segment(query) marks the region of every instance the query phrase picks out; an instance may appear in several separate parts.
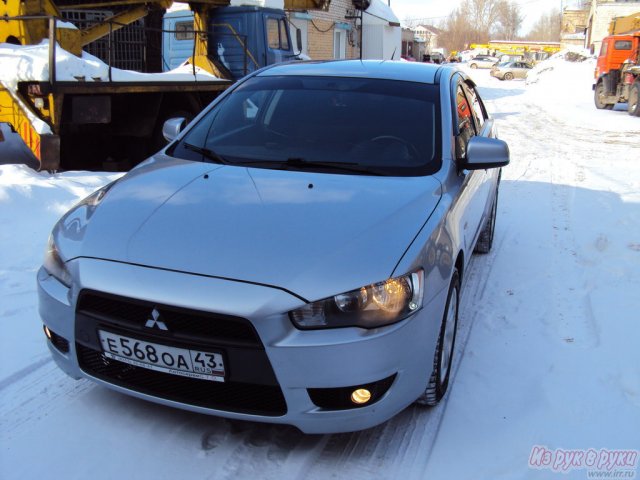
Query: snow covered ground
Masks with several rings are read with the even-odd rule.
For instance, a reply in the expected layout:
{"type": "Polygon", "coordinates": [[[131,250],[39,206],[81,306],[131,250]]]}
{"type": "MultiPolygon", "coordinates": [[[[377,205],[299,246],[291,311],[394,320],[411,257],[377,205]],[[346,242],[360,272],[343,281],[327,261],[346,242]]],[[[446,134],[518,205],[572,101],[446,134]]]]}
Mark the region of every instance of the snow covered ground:
{"type": "Polygon", "coordinates": [[[89,383],[68,379],[50,360],[36,310],[35,279],[50,228],[67,207],[118,175],[80,172],[51,175],[12,165],[0,166],[0,360],[0,479],[114,478],[311,479],[544,479],[637,478],[640,441],[640,120],[623,112],[595,110],[591,90],[593,64],[558,61],[534,83],[497,81],[486,71],[471,71],[512,152],[512,163],[503,172],[496,237],[492,254],[474,258],[464,283],[454,380],[443,403],[432,410],[412,406],[382,426],[358,433],[321,436],[303,435],[294,428],[232,421],[166,408],[120,395],[89,383]],[[589,476],[585,464],[590,448],[602,464],[594,473],[611,473],[626,465],[626,477],[589,476]],[[585,454],[570,467],[557,461],[569,458],[571,451],[585,454]],[[628,454],[616,457],[619,466],[608,469],[621,449],[628,454]]]}
{"type": "MultiPolygon", "coordinates": [[[[49,81],[49,40],[43,40],[40,44],[23,46],[4,43],[0,43],[0,80],[10,91],[15,91],[19,81],[49,81]]],[[[97,57],[83,51],[81,58],[70,53],[56,44],[56,71],[55,78],[59,81],[93,81],[100,82],[109,80],[109,66],[97,57]]],[[[207,80],[216,80],[218,78],[196,66],[194,75],[194,66],[184,65],[170,71],[161,73],[143,73],[115,68],[111,68],[111,79],[115,82],[147,82],[207,80]]]]}

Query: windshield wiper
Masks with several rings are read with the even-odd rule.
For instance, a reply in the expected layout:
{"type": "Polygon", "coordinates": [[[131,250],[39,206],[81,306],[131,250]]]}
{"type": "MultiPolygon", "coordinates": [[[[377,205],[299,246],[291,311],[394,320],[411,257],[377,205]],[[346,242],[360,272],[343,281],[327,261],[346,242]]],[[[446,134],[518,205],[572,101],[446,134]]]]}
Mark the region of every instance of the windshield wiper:
{"type": "Polygon", "coordinates": [[[296,157],[281,161],[274,160],[258,161],[247,161],[237,162],[236,165],[253,165],[276,166],[292,167],[304,170],[312,170],[316,168],[331,169],[335,170],[366,174],[378,176],[383,176],[387,174],[368,168],[362,164],[351,162],[323,161],[310,161],[303,158],[296,157]]]}
{"type": "Polygon", "coordinates": [[[231,164],[226,159],[212,150],[207,148],[194,145],[185,142],[183,145],[187,149],[193,151],[202,155],[209,160],[213,161],[213,162],[226,165],[231,164]]]}

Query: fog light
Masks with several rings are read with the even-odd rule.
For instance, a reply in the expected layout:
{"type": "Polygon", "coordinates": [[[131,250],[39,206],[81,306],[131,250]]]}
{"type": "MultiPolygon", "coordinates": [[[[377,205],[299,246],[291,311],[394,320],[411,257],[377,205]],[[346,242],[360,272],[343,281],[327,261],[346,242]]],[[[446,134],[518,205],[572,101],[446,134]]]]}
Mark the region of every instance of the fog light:
{"type": "Polygon", "coordinates": [[[351,401],[356,404],[361,405],[367,403],[371,398],[371,393],[368,389],[361,388],[360,389],[354,390],[351,395],[351,401]]]}
{"type": "Polygon", "coordinates": [[[53,339],[52,338],[52,334],[48,327],[45,325],[44,327],[43,325],[45,335],[46,335],[49,340],[53,339]]]}

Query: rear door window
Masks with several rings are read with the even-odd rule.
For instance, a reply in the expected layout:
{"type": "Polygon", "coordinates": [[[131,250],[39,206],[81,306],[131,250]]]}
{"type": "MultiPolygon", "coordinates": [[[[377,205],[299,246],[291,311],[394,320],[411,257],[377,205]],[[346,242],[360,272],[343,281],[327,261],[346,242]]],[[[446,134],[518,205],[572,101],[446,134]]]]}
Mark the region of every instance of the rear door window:
{"type": "Polygon", "coordinates": [[[472,110],[468,100],[461,85],[459,84],[456,91],[456,117],[458,129],[459,132],[456,141],[456,154],[458,158],[465,158],[467,145],[470,138],[476,135],[472,110]]]}
{"type": "Polygon", "coordinates": [[[477,132],[480,132],[487,116],[486,111],[480,100],[478,95],[474,88],[470,86],[465,86],[464,89],[470,104],[472,108],[472,113],[477,132]]]}

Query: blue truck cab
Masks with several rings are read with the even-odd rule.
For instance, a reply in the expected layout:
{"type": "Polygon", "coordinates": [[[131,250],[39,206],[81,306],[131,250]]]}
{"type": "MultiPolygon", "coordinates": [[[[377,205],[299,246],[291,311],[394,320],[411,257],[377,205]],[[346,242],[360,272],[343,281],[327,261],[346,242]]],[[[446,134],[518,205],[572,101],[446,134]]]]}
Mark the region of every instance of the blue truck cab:
{"type": "MultiPolygon", "coordinates": [[[[299,58],[292,44],[288,21],[283,10],[252,6],[239,6],[237,7],[221,7],[210,10],[208,28],[208,56],[215,59],[225,66],[234,81],[264,66],[299,58]]],[[[163,70],[167,71],[177,67],[194,53],[193,13],[187,10],[165,13],[163,20],[163,70]]]]}

